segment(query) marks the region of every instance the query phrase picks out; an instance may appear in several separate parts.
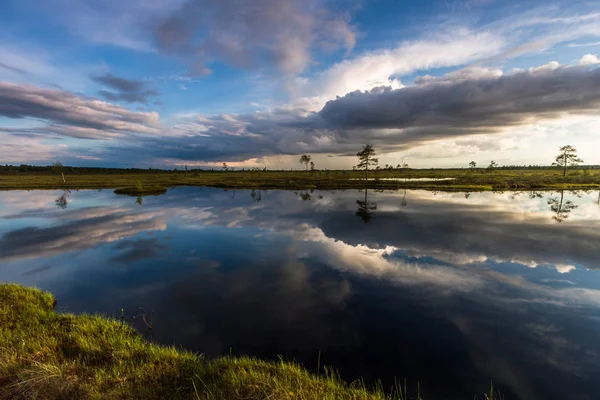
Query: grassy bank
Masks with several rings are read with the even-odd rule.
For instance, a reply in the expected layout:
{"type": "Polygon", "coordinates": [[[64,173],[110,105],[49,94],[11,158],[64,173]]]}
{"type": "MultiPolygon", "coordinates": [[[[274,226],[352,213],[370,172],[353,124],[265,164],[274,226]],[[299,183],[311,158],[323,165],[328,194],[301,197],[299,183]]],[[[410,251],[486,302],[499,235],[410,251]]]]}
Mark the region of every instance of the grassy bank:
{"type": "Polygon", "coordinates": [[[236,188],[277,189],[347,189],[356,188],[393,189],[401,188],[472,191],[491,190],[577,190],[591,190],[600,189],[600,168],[572,169],[565,178],[558,169],[542,168],[516,169],[499,168],[491,170],[479,169],[474,170],[460,169],[415,169],[371,172],[370,177],[376,178],[367,182],[363,181],[364,174],[358,171],[190,171],[147,171],[89,172],[73,169],[65,173],[66,184],[59,173],[19,172],[0,175],[0,189],[105,189],[124,188],[133,195],[138,195],[137,183],[148,190],[161,189],[182,185],[236,188]],[[426,182],[404,181],[416,178],[454,178],[450,181],[426,182]]]}
{"type": "Polygon", "coordinates": [[[54,309],[56,302],[51,294],[13,284],[0,284],[0,399],[180,399],[334,399],[401,399],[403,394],[385,395],[381,389],[368,390],[358,384],[347,385],[334,375],[312,375],[298,365],[286,362],[268,362],[246,357],[225,357],[208,361],[193,353],[149,343],[122,321],[99,316],[56,313],[54,309]]]}

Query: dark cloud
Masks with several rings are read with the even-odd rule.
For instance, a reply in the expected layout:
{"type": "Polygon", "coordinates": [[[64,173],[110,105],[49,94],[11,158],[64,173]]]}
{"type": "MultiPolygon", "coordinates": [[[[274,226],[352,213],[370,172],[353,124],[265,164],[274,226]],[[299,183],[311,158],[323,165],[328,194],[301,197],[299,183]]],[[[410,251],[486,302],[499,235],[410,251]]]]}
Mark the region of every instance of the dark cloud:
{"type": "MultiPolygon", "coordinates": [[[[498,134],[512,128],[538,121],[555,119],[571,114],[597,114],[600,106],[600,69],[573,67],[541,68],[504,76],[496,71],[480,71],[476,74],[463,72],[438,78],[424,77],[411,86],[395,90],[387,87],[377,88],[367,92],[355,92],[328,102],[319,113],[309,113],[296,109],[284,109],[240,115],[225,115],[182,120],[172,128],[173,136],[157,138],[147,138],[136,142],[140,159],[150,157],[196,161],[240,161],[256,157],[284,154],[317,153],[354,154],[358,145],[367,141],[376,144],[382,152],[397,151],[416,146],[430,140],[445,139],[477,134],[498,134]]],[[[110,150],[116,154],[120,151],[115,147],[110,150]]]]}
{"type": "Polygon", "coordinates": [[[14,72],[24,75],[28,74],[28,72],[22,69],[8,65],[8,64],[1,62],[0,63],[0,68],[1,68],[14,72]]]}
{"type": "MultiPolygon", "coordinates": [[[[368,129],[398,129],[398,134],[386,135],[392,143],[406,143],[473,134],[499,132],[508,127],[513,127],[529,123],[537,119],[554,119],[569,114],[597,114],[600,103],[600,70],[574,67],[560,67],[555,69],[540,68],[514,74],[473,79],[439,80],[428,80],[423,83],[400,89],[378,88],[368,92],[354,92],[328,102],[319,113],[330,129],[349,131],[368,129]]],[[[379,140],[386,142],[383,134],[379,140]]]]}
{"type": "MultiPolygon", "coordinates": [[[[120,140],[103,148],[103,161],[124,165],[123,152],[127,152],[127,162],[134,166],[149,160],[212,161],[239,161],[271,155],[293,155],[305,152],[339,154],[354,154],[361,143],[372,142],[383,152],[401,151],[432,140],[453,138],[477,134],[499,134],[518,127],[540,121],[557,119],[567,115],[596,115],[600,107],[600,69],[585,67],[559,67],[551,65],[512,74],[503,74],[499,71],[462,71],[435,78],[425,77],[416,80],[414,85],[394,90],[387,87],[376,88],[368,92],[355,92],[328,102],[318,114],[291,107],[239,115],[200,116],[181,118],[163,136],[124,136],[124,133],[155,133],[159,114],[135,112],[110,104],[60,91],[0,83],[0,115],[16,118],[28,116],[50,121],[46,127],[25,129],[24,133],[48,133],[78,137],[104,138],[113,136],[123,136],[120,140]]],[[[118,81],[123,90],[133,90],[140,87],[134,83],[118,81]]]]}
{"type": "Polygon", "coordinates": [[[159,22],[154,29],[154,34],[158,47],[164,52],[182,57],[189,63],[189,75],[199,76],[208,74],[212,71],[207,66],[211,61],[218,60],[243,68],[261,65],[265,60],[284,72],[293,73],[300,73],[311,60],[311,52],[342,47],[349,49],[354,46],[355,34],[347,14],[327,9],[320,0],[261,0],[249,2],[244,0],[188,0],[184,5],[166,19],[159,22]]]}
{"type": "Polygon", "coordinates": [[[31,118],[45,121],[47,125],[34,128],[18,129],[12,130],[15,132],[51,134],[80,138],[99,139],[104,139],[131,133],[156,133],[156,126],[160,120],[157,113],[151,112],[143,113],[131,111],[125,108],[95,99],[83,97],[62,90],[42,88],[28,85],[22,85],[0,82],[0,116],[11,118],[31,118]]]}
{"type": "Polygon", "coordinates": [[[93,76],[92,79],[97,82],[112,89],[114,91],[102,90],[98,92],[101,96],[110,101],[124,101],[130,103],[137,102],[147,104],[149,100],[149,97],[156,96],[160,93],[156,89],[150,88],[148,82],[136,80],[130,80],[107,73],[107,74],[100,76],[93,76]]]}
{"type": "Polygon", "coordinates": [[[300,129],[294,126],[300,122],[304,124],[305,116],[295,111],[277,110],[273,112],[260,112],[243,115],[221,115],[181,120],[171,130],[172,134],[167,136],[139,137],[124,140],[107,148],[107,161],[122,162],[122,151],[135,144],[136,152],[128,154],[128,161],[134,164],[145,158],[188,160],[193,161],[239,161],[267,155],[288,154],[295,154],[300,151],[299,147],[305,145],[315,149],[319,152],[336,152],[337,148],[329,145],[328,133],[317,128],[313,129],[307,128],[300,129]]]}

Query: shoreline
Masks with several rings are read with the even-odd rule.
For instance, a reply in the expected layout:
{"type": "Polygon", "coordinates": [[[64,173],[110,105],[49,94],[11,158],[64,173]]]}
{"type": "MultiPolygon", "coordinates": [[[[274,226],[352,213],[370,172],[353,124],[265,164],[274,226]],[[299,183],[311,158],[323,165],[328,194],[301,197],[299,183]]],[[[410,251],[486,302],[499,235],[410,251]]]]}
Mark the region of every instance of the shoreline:
{"type": "Polygon", "coordinates": [[[482,170],[426,170],[382,171],[372,172],[368,181],[363,180],[364,174],[358,171],[202,171],[194,170],[190,171],[129,172],[95,173],[65,173],[66,183],[59,174],[39,173],[0,174],[0,190],[75,189],[111,189],[130,194],[159,194],[169,188],[180,186],[199,186],[235,189],[330,190],[353,189],[379,189],[383,190],[406,189],[418,189],[448,191],[470,191],[543,190],[600,190],[600,168],[589,168],[584,170],[576,170],[563,177],[561,172],[554,169],[497,169],[492,171],[482,170]],[[414,179],[428,179],[422,182],[414,179]]]}

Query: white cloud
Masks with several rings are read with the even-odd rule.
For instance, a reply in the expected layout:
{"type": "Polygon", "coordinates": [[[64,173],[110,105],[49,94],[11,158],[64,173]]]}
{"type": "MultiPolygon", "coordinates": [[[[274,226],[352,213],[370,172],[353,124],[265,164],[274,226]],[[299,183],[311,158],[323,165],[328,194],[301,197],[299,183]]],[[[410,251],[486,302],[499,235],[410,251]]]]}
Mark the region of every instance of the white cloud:
{"type": "Polygon", "coordinates": [[[59,158],[58,154],[64,153],[57,147],[38,138],[26,137],[28,136],[20,137],[4,134],[0,128],[0,157],[3,162],[17,165],[23,163],[24,159],[30,162],[37,162],[52,161],[59,158]]]}
{"type": "Polygon", "coordinates": [[[297,241],[299,257],[308,257],[319,260],[333,268],[358,274],[381,278],[392,282],[410,285],[434,285],[446,292],[469,291],[480,287],[484,284],[479,277],[453,268],[444,268],[431,265],[410,264],[388,257],[397,249],[391,245],[380,249],[374,249],[364,245],[353,246],[336,239],[327,237],[320,228],[315,228],[305,224],[293,233],[297,241]]]}
{"type": "Polygon", "coordinates": [[[580,59],[579,64],[582,65],[587,65],[600,64],[600,60],[596,55],[592,54],[586,54],[580,59]]]}
{"type": "Polygon", "coordinates": [[[296,80],[297,99],[293,103],[293,107],[304,107],[315,112],[322,107],[327,101],[356,90],[369,90],[381,86],[388,86],[394,88],[399,88],[403,86],[399,77],[420,70],[428,70],[434,68],[457,66],[476,61],[482,58],[491,56],[500,50],[506,44],[503,38],[486,32],[478,33],[468,30],[461,29],[456,31],[438,35],[432,38],[402,43],[394,49],[388,49],[369,52],[358,57],[335,64],[313,77],[306,77],[296,80]]]}
{"type": "Polygon", "coordinates": [[[556,264],[555,267],[556,271],[562,274],[568,273],[576,269],[576,267],[572,265],[560,264],[556,264]]]}

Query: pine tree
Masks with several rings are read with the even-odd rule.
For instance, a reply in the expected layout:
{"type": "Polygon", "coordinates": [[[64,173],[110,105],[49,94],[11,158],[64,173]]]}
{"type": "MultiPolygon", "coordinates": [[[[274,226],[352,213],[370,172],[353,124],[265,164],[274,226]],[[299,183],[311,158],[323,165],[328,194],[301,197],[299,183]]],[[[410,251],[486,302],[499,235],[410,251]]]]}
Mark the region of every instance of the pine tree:
{"type": "Polygon", "coordinates": [[[561,146],[559,150],[560,152],[556,158],[552,165],[555,166],[563,167],[563,176],[566,176],[567,168],[569,166],[574,166],[580,163],[584,163],[582,159],[578,158],[577,151],[572,145],[561,146]]]}
{"type": "Polygon", "coordinates": [[[358,159],[359,157],[359,162],[356,169],[365,169],[365,179],[368,180],[368,173],[369,167],[373,167],[378,165],[378,160],[379,159],[375,158],[376,154],[374,147],[369,144],[365,144],[367,145],[363,145],[363,150],[357,154],[358,159]]]}

